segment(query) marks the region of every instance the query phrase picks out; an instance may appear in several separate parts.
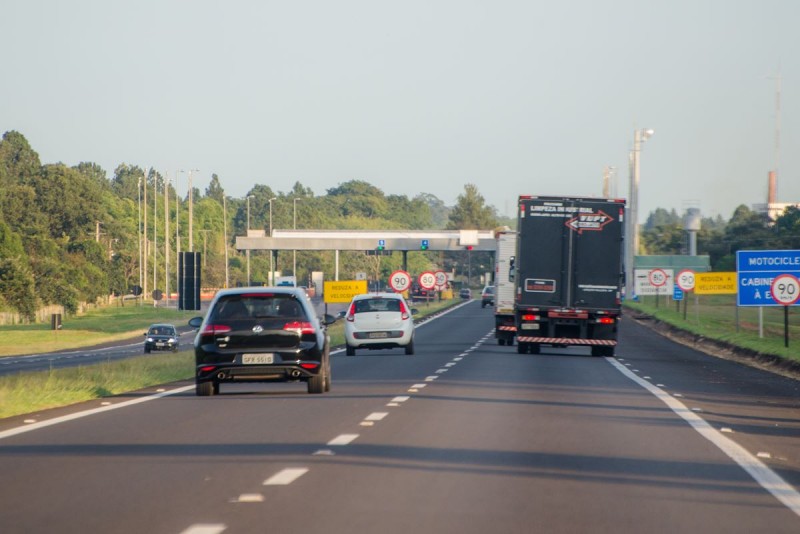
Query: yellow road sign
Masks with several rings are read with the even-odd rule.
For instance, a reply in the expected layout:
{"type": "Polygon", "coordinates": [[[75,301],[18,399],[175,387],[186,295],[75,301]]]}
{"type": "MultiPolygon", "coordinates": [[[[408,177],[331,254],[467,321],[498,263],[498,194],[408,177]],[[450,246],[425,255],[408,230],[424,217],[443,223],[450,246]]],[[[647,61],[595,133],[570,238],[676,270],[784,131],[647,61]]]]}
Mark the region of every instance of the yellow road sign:
{"type": "Polygon", "coordinates": [[[367,293],[367,280],[351,280],[347,281],[324,281],[324,303],[349,303],[355,295],[367,293]]]}
{"type": "Polygon", "coordinates": [[[695,283],[694,292],[699,295],[722,294],[737,294],[737,272],[709,272],[707,273],[695,273],[695,283]]]}

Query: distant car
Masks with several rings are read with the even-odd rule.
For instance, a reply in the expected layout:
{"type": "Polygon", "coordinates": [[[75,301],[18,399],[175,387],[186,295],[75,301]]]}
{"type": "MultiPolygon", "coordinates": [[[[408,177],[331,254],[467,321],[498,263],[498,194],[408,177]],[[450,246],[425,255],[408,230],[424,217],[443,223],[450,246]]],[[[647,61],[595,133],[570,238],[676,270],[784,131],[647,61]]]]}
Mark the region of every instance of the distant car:
{"type": "Polygon", "coordinates": [[[487,286],[482,290],[481,297],[481,307],[483,308],[487,306],[487,305],[492,306],[494,305],[494,294],[495,296],[494,286],[487,286]]]}
{"type": "Polygon", "coordinates": [[[400,294],[387,292],[356,295],[352,300],[348,308],[345,319],[346,356],[354,356],[357,349],[368,349],[372,350],[403,347],[407,355],[414,355],[414,324],[412,316],[417,313],[400,294]]]}
{"type": "Polygon", "coordinates": [[[471,290],[468,288],[464,288],[460,290],[459,294],[460,298],[465,299],[471,299],[471,290]]]}
{"type": "Polygon", "coordinates": [[[306,382],[308,393],[319,394],[330,390],[331,382],[329,337],[324,327],[337,319],[327,314],[321,320],[317,317],[311,302],[303,289],[292,287],[246,287],[219,291],[211,303],[205,318],[195,316],[188,324],[200,330],[194,341],[196,393],[199,397],[219,394],[221,383],[246,382],[306,382]]]}
{"type": "Polygon", "coordinates": [[[177,352],[179,348],[179,335],[174,325],[170,324],[154,324],[149,327],[147,332],[145,333],[144,352],[149,353],[152,351],[168,351],[177,352]]]}

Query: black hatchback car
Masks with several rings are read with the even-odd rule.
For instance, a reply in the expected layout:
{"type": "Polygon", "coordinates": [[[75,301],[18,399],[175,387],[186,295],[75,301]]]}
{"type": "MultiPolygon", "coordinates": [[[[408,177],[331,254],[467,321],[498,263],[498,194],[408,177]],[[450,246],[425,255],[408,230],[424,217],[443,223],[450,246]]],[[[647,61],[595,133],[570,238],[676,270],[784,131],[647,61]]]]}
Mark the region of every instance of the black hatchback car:
{"type": "Polygon", "coordinates": [[[196,368],[196,395],[203,396],[218,394],[222,383],[243,382],[281,382],[302,381],[307,383],[308,393],[322,393],[330,390],[331,377],[329,353],[329,339],[325,327],[337,319],[327,314],[321,320],[316,315],[310,300],[303,289],[291,287],[248,287],[222,290],[213,299],[205,318],[195,317],[189,321],[189,325],[200,329],[194,341],[196,368]]]}
{"type": "Polygon", "coordinates": [[[179,335],[174,325],[170,324],[154,324],[149,327],[147,332],[145,333],[144,352],[149,353],[152,351],[168,351],[177,352],[179,348],[179,335]]]}

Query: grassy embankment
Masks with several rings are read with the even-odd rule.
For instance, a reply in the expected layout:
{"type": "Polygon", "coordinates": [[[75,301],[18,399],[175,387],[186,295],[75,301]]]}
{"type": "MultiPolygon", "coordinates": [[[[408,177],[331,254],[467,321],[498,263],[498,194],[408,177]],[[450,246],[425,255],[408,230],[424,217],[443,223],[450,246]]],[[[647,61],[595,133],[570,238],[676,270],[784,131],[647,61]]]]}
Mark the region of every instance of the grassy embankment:
{"type": "Polygon", "coordinates": [[[759,337],[759,309],[754,307],[740,307],[737,314],[735,295],[709,295],[697,296],[689,295],[684,312],[684,302],[677,310],[677,303],[663,296],[659,297],[658,308],[654,296],[644,298],[638,303],[625,303],[629,308],[653,317],[658,320],[707,339],[717,340],[764,354],[800,362],[800,311],[797,307],[789,309],[789,348],[784,347],[784,311],[782,307],[763,307],[763,337],[759,337]]]}
{"type": "MultiPolygon", "coordinates": [[[[193,354],[189,347],[177,353],[156,353],[122,361],[48,371],[25,373],[0,377],[0,419],[104,397],[193,377],[193,354]]],[[[170,322],[179,326],[198,313],[130,306],[125,308],[112,308],[94,311],[83,316],[65,319],[63,329],[54,334],[49,325],[35,325],[0,327],[0,355],[34,353],[93,345],[105,342],[141,336],[149,324],[157,322],[170,322]]],[[[416,318],[427,316],[459,302],[451,300],[414,305],[419,311],[416,318]]],[[[339,321],[328,327],[332,346],[344,345],[343,323],[339,321]]]]}

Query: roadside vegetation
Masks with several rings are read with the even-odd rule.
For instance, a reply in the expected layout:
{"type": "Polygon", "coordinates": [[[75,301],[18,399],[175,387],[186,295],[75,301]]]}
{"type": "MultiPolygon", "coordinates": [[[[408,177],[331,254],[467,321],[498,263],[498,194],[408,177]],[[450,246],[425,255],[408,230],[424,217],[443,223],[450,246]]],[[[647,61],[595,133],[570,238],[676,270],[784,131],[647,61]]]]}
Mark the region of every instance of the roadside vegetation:
{"type": "Polygon", "coordinates": [[[800,309],[789,307],[789,347],[784,347],[784,311],[782,307],[764,307],[762,325],[763,338],[759,334],[759,311],[757,307],[739,307],[737,312],[735,295],[721,295],[695,296],[689,295],[688,300],[679,304],[663,296],[659,297],[659,301],[653,296],[643,298],[637,303],[626,302],[627,308],[706,339],[715,340],[751,350],[764,355],[769,355],[800,363],[800,309]]]}
{"type": "MultiPolygon", "coordinates": [[[[193,379],[194,357],[192,350],[185,346],[186,350],[174,353],[144,355],[120,361],[40,372],[24,373],[0,377],[0,419],[115,395],[176,381],[193,379]]],[[[179,323],[197,314],[197,312],[183,312],[179,321],[174,310],[151,316],[142,306],[138,313],[120,309],[100,311],[92,316],[76,318],[77,330],[93,334],[110,330],[117,330],[119,334],[127,333],[129,338],[131,332],[140,335],[149,324],[160,321],[179,323]]],[[[457,300],[412,304],[418,311],[414,318],[423,318],[462,302],[457,300]]],[[[332,347],[344,345],[344,323],[340,320],[328,327],[332,347]]],[[[19,332],[11,334],[10,327],[0,327],[0,340],[5,340],[4,335],[20,336],[19,332]]],[[[60,344],[57,348],[69,348],[60,344]]],[[[22,327],[12,327],[16,330],[22,327]]]]}

